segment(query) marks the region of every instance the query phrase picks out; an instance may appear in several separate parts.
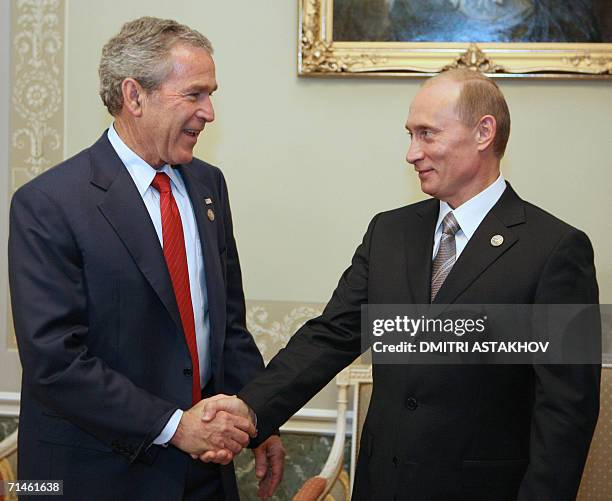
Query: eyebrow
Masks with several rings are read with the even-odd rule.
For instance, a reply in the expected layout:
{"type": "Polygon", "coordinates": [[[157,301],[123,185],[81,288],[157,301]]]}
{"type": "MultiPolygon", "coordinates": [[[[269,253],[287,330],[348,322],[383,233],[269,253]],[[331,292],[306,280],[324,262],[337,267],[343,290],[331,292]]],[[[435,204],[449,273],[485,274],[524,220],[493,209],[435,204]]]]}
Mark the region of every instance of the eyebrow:
{"type": "Polygon", "coordinates": [[[194,92],[198,92],[207,91],[211,94],[215,92],[218,88],[218,85],[216,85],[212,88],[208,88],[207,86],[196,84],[195,84],[186,88],[183,92],[187,94],[194,92]]]}
{"type": "Polygon", "coordinates": [[[432,125],[424,124],[417,125],[412,128],[407,124],[406,123],[405,128],[408,132],[412,132],[413,128],[415,130],[429,129],[435,132],[439,132],[441,129],[432,125]]]}

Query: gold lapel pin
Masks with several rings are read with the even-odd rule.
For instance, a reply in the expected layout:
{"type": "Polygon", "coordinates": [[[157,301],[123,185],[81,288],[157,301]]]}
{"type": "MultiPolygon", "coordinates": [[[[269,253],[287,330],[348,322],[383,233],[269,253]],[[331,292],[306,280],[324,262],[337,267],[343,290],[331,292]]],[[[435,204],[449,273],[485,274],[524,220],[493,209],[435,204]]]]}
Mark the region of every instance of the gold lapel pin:
{"type": "Polygon", "coordinates": [[[491,238],[490,242],[492,246],[497,247],[501,246],[503,244],[504,240],[503,236],[498,234],[491,237],[491,238]]]}
{"type": "Polygon", "coordinates": [[[214,221],[215,217],[214,211],[212,209],[208,209],[207,211],[207,215],[209,219],[211,222],[214,221]]]}
{"type": "Polygon", "coordinates": [[[205,198],[205,204],[207,205],[211,205],[213,203],[211,198],[205,198]]]}

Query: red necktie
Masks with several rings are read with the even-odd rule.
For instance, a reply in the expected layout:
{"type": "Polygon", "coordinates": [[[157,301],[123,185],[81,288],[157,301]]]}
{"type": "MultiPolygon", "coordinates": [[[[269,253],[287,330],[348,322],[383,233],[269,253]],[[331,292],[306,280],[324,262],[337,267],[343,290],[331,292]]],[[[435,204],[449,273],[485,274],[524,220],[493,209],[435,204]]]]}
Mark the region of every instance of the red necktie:
{"type": "Polygon", "coordinates": [[[184,333],[192,361],[192,400],[194,404],[201,400],[201,391],[199,371],[199,362],[196,341],[194,317],[191,296],[188,270],[183,229],[179,210],[171,191],[170,178],[164,173],[157,173],[151,184],[160,194],[160,204],[162,225],[163,247],[163,252],[172,283],[180,315],[184,333]]]}

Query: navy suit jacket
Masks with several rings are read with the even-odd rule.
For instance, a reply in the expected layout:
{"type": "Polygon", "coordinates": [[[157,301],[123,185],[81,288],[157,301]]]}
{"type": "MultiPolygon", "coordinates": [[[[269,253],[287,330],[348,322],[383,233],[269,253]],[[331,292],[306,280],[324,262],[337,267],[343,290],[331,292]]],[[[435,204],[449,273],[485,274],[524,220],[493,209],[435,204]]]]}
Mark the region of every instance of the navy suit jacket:
{"type": "MultiPolygon", "coordinates": [[[[23,370],[19,444],[19,479],[64,479],[65,499],[170,500],[181,499],[189,456],[175,448],[150,445],[175,410],[191,408],[191,363],[172,286],[156,232],[137,188],[104,133],[94,145],[19,188],[13,197],[10,215],[9,268],[13,316],[23,370]]],[[[179,167],[192,202],[204,255],[211,327],[211,357],[215,392],[235,393],[263,367],[262,358],[245,326],[245,309],[241,276],[225,182],[220,169],[196,159],[179,167]],[[209,208],[214,212],[214,220],[206,216],[209,208]]],[[[238,499],[232,467],[222,468],[226,498],[238,499]]]]}

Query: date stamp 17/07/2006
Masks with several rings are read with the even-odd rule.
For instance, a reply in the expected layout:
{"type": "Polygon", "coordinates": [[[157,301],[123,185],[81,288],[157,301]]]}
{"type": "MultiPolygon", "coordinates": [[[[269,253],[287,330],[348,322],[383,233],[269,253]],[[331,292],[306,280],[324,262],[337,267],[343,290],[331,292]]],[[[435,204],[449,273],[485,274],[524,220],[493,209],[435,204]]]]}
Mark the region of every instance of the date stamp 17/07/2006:
{"type": "Polygon", "coordinates": [[[44,495],[48,496],[55,495],[59,496],[63,495],[63,480],[20,480],[10,481],[4,480],[0,482],[0,496],[8,496],[12,494],[19,496],[24,495],[32,496],[37,495],[44,495]]]}

